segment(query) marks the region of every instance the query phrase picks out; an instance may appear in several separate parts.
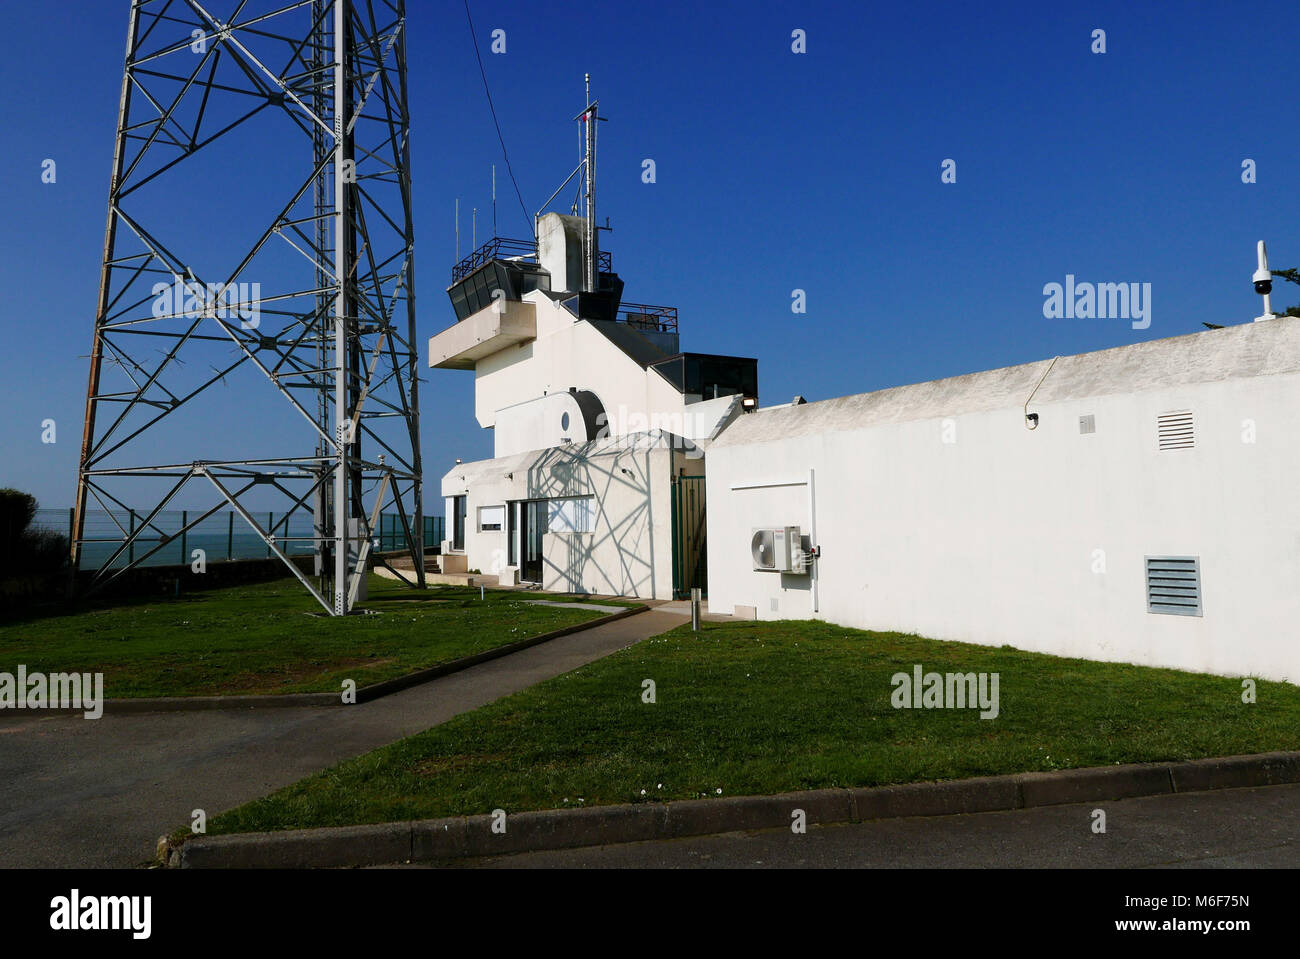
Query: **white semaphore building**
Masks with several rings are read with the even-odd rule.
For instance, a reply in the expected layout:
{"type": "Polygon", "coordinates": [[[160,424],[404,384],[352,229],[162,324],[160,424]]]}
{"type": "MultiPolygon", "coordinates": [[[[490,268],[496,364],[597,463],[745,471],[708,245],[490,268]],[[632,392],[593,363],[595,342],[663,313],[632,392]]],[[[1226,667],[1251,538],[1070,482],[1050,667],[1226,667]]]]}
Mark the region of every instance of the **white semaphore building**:
{"type": "Polygon", "coordinates": [[[449,291],[458,321],[429,341],[431,367],[474,371],[476,419],[494,432],[494,458],[458,465],[443,477],[448,539],[443,543],[442,570],[451,573],[477,570],[508,584],[532,583],[549,590],[669,599],[701,584],[704,574],[703,451],[728,423],[757,404],[757,366],[753,359],[681,352],[675,309],[622,303],[622,279],[599,257],[595,290],[583,290],[588,255],[583,218],[550,213],[538,219],[537,243],[493,240],[457,265],[449,291]]]}
{"type": "MultiPolygon", "coordinates": [[[[442,547],[445,572],[474,571],[551,590],[669,599],[703,588],[711,611],[756,619],[818,618],[850,626],[1086,658],[1300,682],[1300,409],[1300,319],[1266,314],[1253,323],[841,398],[758,409],[756,360],[680,352],[675,310],[622,303],[622,282],[598,248],[589,176],[587,216],[540,216],[535,242],[491,241],[457,266],[449,292],[458,321],[429,341],[431,367],[474,371],[476,418],[495,435],[494,459],[458,464],[441,479],[449,534],[442,547]]],[[[1266,294],[1270,279],[1262,244],[1255,289],[1266,294]]]]}

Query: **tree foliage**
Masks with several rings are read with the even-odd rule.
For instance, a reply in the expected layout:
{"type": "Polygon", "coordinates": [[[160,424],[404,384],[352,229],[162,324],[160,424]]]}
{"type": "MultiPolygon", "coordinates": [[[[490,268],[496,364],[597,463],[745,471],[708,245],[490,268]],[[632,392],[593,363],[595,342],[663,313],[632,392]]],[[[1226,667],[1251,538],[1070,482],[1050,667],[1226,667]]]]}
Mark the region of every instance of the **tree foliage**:
{"type": "Polygon", "coordinates": [[[35,496],[12,488],[2,488],[0,492],[0,580],[42,578],[61,571],[67,562],[68,538],[53,531],[32,527],[39,506],[35,496]]]}
{"type": "MultiPolygon", "coordinates": [[[[1294,269],[1284,269],[1282,270],[1271,270],[1272,275],[1295,284],[1300,285],[1300,270],[1294,269]]],[[[1281,315],[1300,317],[1300,305],[1294,305],[1285,309],[1281,315]]]]}

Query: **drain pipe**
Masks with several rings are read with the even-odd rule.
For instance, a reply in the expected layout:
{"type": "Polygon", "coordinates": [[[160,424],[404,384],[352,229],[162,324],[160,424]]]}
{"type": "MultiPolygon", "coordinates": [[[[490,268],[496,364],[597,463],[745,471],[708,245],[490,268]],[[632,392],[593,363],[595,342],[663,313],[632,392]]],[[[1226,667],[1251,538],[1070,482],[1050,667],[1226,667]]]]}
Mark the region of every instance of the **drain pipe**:
{"type": "Polygon", "coordinates": [[[810,547],[809,568],[810,576],[810,590],[813,615],[817,614],[819,610],[818,583],[818,563],[820,555],[820,550],[817,537],[815,487],[815,469],[810,468],[808,476],[809,508],[810,525],[809,529],[810,547]]]}
{"type": "Polygon", "coordinates": [[[1033,389],[1026,400],[1023,408],[1026,428],[1032,430],[1036,429],[1038,424],[1038,413],[1029,414],[1028,410],[1028,406],[1059,358],[1059,355],[1053,358],[1033,389]]]}

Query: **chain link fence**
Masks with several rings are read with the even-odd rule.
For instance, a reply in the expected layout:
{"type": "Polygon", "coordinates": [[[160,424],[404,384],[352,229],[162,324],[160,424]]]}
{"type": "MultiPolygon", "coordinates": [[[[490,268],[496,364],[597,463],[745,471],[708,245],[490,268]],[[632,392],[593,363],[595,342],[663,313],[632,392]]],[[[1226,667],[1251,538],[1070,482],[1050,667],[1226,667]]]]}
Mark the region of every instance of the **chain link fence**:
{"type": "MultiPolygon", "coordinates": [[[[187,565],[193,561],[193,549],[204,549],[206,562],[270,558],[273,554],[264,541],[234,511],[222,511],[209,516],[164,546],[160,544],[201,515],[203,511],[161,510],[129,547],[113,558],[129,535],[144,524],[145,515],[125,510],[111,512],[87,510],[82,551],[81,570],[100,569],[112,559],[110,568],[119,568],[139,560],[144,566],[187,565]]],[[[251,513],[259,524],[275,533],[277,545],[290,556],[314,552],[312,515],[302,510],[289,513],[279,512],[251,513]]],[[[32,525],[72,537],[74,518],[73,509],[39,508],[32,525]]],[[[403,549],[403,531],[399,514],[381,513],[378,534],[378,547],[381,551],[403,549]]],[[[426,550],[438,547],[444,535],[443,516],[425,516],[424,521],[424,542],[426,550]]]]}

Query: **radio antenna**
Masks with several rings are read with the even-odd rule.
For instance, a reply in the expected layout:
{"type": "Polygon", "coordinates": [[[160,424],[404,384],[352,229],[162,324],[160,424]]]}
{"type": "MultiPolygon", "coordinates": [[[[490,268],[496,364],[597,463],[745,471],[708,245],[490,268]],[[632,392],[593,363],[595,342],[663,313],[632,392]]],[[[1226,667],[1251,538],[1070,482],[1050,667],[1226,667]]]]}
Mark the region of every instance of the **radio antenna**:
{"type": "Polygon", "coordinates": [[[598,234],[595,218],[596,136],[596,125],[598,121],[598,103],[591,102],[590,93],[590,74],[586,73],[585,80],[587,103],[581,117],[585,125],[585,145],[586,149],[584,162],[585,182],[585,225],[586,251],[583,290],[589,292],[597,291],[598,284],[598,234]]]}

